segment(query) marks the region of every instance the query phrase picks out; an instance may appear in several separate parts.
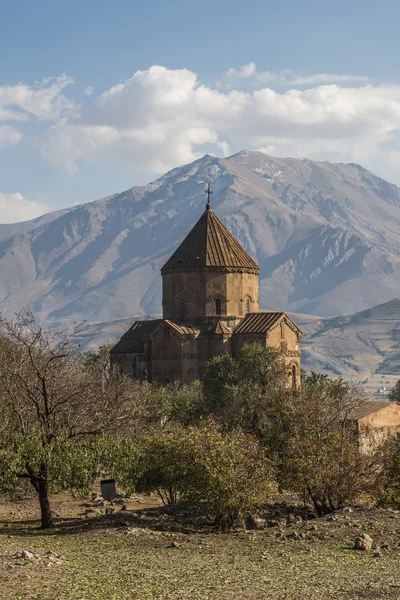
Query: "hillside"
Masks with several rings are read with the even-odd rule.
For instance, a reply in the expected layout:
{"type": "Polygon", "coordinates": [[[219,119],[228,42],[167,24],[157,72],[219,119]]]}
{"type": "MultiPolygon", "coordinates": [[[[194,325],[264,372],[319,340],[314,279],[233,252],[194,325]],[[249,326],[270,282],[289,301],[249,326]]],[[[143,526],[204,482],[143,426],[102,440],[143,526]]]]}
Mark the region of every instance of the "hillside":
{"type": "Polygon", "coordinates": [[[101,322],[159,313],[161,309],[161,281],[159,269],[204,210],[204,187],[209,180],[213,186],[212,204],[217,214],[260,265],[260,306],[282,309],[328,317],[362,310],[400,295],[400,190],[357,165],[334,164],[295,159],[276,159],[261,153],[244,151],[227,159],[206,156],[190,164],[175,169],[149,185],[134,188],[97,201],[54,213],[25,224],[3,225],[0,229],[0,310],[11,315],[20,305],[30,306],[39,316],[55,323],[86,320],[101,322]]]}
{"type": "Polygon", "coordinates": [[[304,335],[302,342],[302,363],[305,368],[310,368],[344,376],[364,378],[374,374],[400,375],[400,299],[395,299],[387,303],[350,315],[327,319],[322,319],[303,325],[304,335]]]}

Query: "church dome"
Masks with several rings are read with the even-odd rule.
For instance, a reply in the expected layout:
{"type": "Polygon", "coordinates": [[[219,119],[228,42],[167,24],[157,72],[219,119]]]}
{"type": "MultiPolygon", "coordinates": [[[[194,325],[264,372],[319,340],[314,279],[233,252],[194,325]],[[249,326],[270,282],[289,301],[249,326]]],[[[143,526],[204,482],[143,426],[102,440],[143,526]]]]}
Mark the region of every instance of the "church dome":
{"type": "Polygon", "coordinates": [[[259,274],[259,267],[214,213],[208,203],[207,208],[193,228],[174,253],[160,270],[162,274],[177,270],[216,268],[221,269],[226,268],[259,274]]]}

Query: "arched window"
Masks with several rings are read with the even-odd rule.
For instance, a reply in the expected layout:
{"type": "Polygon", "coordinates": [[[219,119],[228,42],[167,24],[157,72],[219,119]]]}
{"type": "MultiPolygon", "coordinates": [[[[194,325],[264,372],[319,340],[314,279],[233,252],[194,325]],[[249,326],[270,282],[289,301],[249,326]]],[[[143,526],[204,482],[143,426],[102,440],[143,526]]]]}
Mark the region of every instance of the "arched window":
{"type": "Polygon", "coordinates": [[[186,304],[184,299],[180,300],[180,320],[185,320],[186,316],[186,304]]]}
{"type": "Polygon", "coordinates": [[[297,388],[297,372],[296,365],[292,365],[292,388],[295,389],[297,388]]]}
{"type": "Polygon", "coordinates": [[[218,316],[222,314],[221,309],[222,311],[221,304],[221,299],[219,298],[218,297],[215,301],[215,312],[218,316]]]}
{"type": "Polygon", "coordinates": [[[251,310],[251,305],[250,300],[248,297],[246,300],[246,313],[249,313],[251,310]]]}

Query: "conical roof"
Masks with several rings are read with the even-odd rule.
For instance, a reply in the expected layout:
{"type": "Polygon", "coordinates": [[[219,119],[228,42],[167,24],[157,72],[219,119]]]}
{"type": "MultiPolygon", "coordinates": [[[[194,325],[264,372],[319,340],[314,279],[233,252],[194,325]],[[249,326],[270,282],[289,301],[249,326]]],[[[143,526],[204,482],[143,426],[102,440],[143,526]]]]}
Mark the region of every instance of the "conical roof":
{"type": "Polygon", "coordinates": [[[193,228],[161,270],[162,273],[172,269],[185,269],[211,267],[225,267],[243,269],[259,273],[259,267],[247,253],[218,218],[208,204],[206,210],[193,228]]]}

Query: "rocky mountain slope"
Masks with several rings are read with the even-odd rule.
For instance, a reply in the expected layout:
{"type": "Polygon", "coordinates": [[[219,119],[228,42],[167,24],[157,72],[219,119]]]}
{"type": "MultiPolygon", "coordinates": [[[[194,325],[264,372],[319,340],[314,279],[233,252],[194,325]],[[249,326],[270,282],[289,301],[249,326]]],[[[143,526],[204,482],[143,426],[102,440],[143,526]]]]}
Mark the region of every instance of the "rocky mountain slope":
{"type": "Polygon", "coordinates": [[[23,304],[55,324],[83,320],[101,322],[159,313],[161,309],[161,281],[159,269],[204,210],[204,187],[209,180],[213,186],[212,205],[217,214],[260,265],[260,306],[289,310],[328,317],[362,310],[400,295],[400,189],[375,176],[358,165],[333,164],[294,159],[277,159],[258,152],[245,151],[224,160],[207,155],[191,164],[176,168],[151,184],[49,215],[28,223],[0,227],[0,310],[10,314],[23,304]]]}
{"type": "Polygon", "coordinates": [[[304,333],[302,341],[302,360],[304,367],[348,377],[367,377],[373,374],[384,374],[400,376],[400,298],[354,314],[327,319],[304,319],[301,325],[302,315],[296,315],[299,326],[303,328],[304,333]]]}

